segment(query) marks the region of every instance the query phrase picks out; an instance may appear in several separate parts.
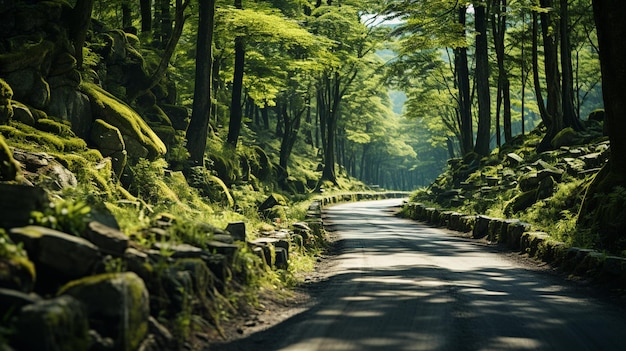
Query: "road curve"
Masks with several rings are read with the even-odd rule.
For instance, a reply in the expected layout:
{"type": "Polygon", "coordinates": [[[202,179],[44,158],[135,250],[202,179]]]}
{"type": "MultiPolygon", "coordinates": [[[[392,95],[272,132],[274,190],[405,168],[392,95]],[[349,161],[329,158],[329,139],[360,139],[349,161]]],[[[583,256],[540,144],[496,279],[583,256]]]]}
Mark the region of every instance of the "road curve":
{"type": "Polygon", "coordinates": [[[348,351],[446,350],[625,350],[626,315],[621,307],[586,295],[584,291],[554,275],[527,268],[494,249],[467,239],[393,215],[393,207],[399,205],[400,200],[384,200],[338,205],[325,210],[325,224],[339,235],[341,250],[329,275],[317,304],[289,319],[240,343],[240,349],[231,344],[230,350],[348,351]]]}

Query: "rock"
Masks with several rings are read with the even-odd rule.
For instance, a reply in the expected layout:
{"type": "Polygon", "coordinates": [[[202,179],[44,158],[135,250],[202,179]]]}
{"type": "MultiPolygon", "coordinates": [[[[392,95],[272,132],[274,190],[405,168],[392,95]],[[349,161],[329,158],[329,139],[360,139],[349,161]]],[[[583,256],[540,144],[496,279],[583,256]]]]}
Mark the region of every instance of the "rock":
{"type": "Polygon", "coordinates": [[[13,91],[11,87],[5,80],[0,78],[0,125],[7,124],[10,119],[12,119],[14,114],[11,102],[13,95],[13,91]]]}
{"type": "Polygon", "coordinates": [[[504,162],[511,166],[516,166],[523,163],[524,161],[524,159],[520,156],[515,153],[508,153],[505,158],[504,162]]]}
{"type": "Polygon", "coordinates": [[[35,118],[33,114],[27,106],[16,101],[12,101],[11,104],[13,111],[13,120],[15,120],[30,126],[35,126],[35,118]]]}
{"type": "Polygon", "coordinates": [[[552,196],[555,192],[556,182],[552,176],[542,179],[538,185],[536,199],[539,200],[545,199],[552,196]]]}
{"type": "MultiPolygon", "coordinates": [[[[0,288],[4,288],[13,289],[28,293],[32,291],[35,284],[36,274],[34,264],[26,257],[15,255],[11,257],[3,257],[0,257],[0,288]]],[[[6,250],[12,246],[15,250],[15,245],[0,240],[0,245],[6,250]]]]}
{"type": "Polygon", "coordinates": [[[507,203],[505,207],[505,214],[510,215],[516,213],[525,209],[533,205],[537,200],[537,189],[532,189],[522,193],[516,196],[507,203]]]}
{"type": "Polygon", "coordinates": [[[205,255],[205,251],[198,247],[187,244],[175,244],[163,242],[158,242],[153,244],[153,249],[170,253],[169,257],[176,258],[200,258],[205,255]]]}
{"type": "Polygon", "coordinates": [[[225,230],[231,234],[233,236],[234,240],[239,241],[245,242],[246,240],[246,230],[245,223],[243,222],[233,222],[228,224],[225,230]]]}
{"type": "Polygon", "coordinates": [[[270,209],[276,206],[284,206],[288,205],[284,197],[278,194],[270,194],[266,199],[258,208],[260,212],[262,212],[270,209]]]}
{"type": "Polygon", "coordinates": [[[146,157],[153,160],[166,154],[166,146],[158,137],[137,112],[136,112],[123,102],[108,92],[93,84],[84,84],[80,86],[88,97],[91,103],[91,108],[94,118],[101,119],[119,130],[124,140],[126,148],[131,159],[137,159],[141,157],[146,157]]]}
{"type": "Polygon", "coordinates": [[[118,128],[100,119],[96,119],[92,125],[90,139],[101,152],[103,156],[109,156],[116,152],[125,150],[125,146],[123,138],[118,128]]]}
{"type": "Polygon", "coordinates": [[[115,341],[115,350],[130,351],[136,350],[148,332],[149,306],[149,295],[143,280],[134,273],[130,272],[103,274],[83,278],[69,283],[60,289],[59,294],[72,296],[83,303],[87,309],[87,314],[91,327],[104,337],[109,337],[115,341]]]}
{"type": "Polygon", "coordinates": [[[0,199],[11,199],[11,201],[0,201],[0,228],[10,228],[28,225],[31,212],[45,207],[48,202],[46,193],[42,188],[15,184],[0,183],[0,199]]]}
{"type": "Polygon", "coordinates": [[[56,190],[61,190],[67,188],[72,188],[76,187],[78,183],[74,174],[51,156],[45,153],[36,153],[18,149],[13,149],[13,156],[22,166],[23,173],[26,178],[34,184],[38,184],[56,190]]]}
{"type": "Polygon", "coordinates": [[[26,227],[12,228],[10,231],[10,235],[13,240],[17,242],[24,242],[31,258],[35,263],[39,271],[40,266],[44,266],[68,278],[76,278],[86,276],[93,272],[96,265],[100,262],[101,258],[100,252],[96,246],[85,239],[77,237],[58,231],[49,228],[31,225],[26,227]]]}
{"type": "Polygon", "coordinates": [[[21,308],[27,305],[33,304],[41,301],[41,297],[34,294],[28,294],[24,292],[16,290],[10,289],[0,288],[0,315],[8,321],[8,317],[17,315],[21,308]]]}
{"type": "Polygon", "coordinates": [[[113,255],[117,257],[121,257],[128,247],[129,237],[119,230],[107,226],[97,221],[93,221],[88,223],[85,233],[85,238],[94,244],[104,253],[113,255]]]}
{"type": "MultiPolygon", "coordinates": [[[[0,133],[0,181],[11,181],[15,180],[20,172],[20,166],[13,157],[13,154],[5,140],[3,136],[0,133]]],[[[7,199],[12,198],[3,196],[2,199],[7,199]]]]}
{"type": "Polygon", "coordinates": [[[27,305],[22,308],[16,323],[16,334],[12,339],[12,344],[19,350],[57,350],[62,351],[87,350],[90,343],[89,332],[89,325],[84,305],[76,299],[70,296],[61,296],[54,298],[40,301],[27,305]]]}
{"type": "Polygon", "coordinates": [[[235,254],[239,250],[239,246],[218,241],[214,240],[210,240],[205,243],[209,252],[214,252],[225,256],[230,259],[233,259],[235,254]]]}
{"type": "Polygon", "coordinates": [[[89,136],[89,132],[92,122],[88,116],[92,116],[92,107],[88,96],[84,93],[78,90],[78,85],[80,82],[80,75],[77,71],[73,71],[75,76],[71,79],[54,84],[61,85],[51,90],[50,101],[47,110],[49,114],[65,121],[69,121],[73,132],[78,136],[85,139],[89,136]]]}
{"type": "Polygon", "coordinates": [[[580,141],[580,137],[578,133],[571,127],[567,127],[557,133],[557,135],[552,139],[551,144],[553,148],[557,149],[563,146],[570,146],[575,144],[580,141]]]}

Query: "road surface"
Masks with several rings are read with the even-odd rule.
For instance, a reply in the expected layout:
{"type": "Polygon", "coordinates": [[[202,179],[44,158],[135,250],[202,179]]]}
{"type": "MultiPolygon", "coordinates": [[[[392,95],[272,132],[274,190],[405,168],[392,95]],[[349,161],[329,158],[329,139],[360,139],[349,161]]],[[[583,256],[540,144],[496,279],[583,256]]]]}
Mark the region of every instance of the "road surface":
{"type": "Polygon", "coordinates": [[[223,350],[358,351],[442,350],[626,350],[626,315],[621,307],[585,294],[589,289],[582,289],[558,276],[522,264],[510,254],[506,255],[492,247],[405,219],[393,216],[393,206],[399,205],[400,199],[345,204],[328,208],[325,212],[325,224],[339,236],[340,251],[326,280],[320,283],[320,293],[315,304],[277,325],[219,349],[223,350]]]}

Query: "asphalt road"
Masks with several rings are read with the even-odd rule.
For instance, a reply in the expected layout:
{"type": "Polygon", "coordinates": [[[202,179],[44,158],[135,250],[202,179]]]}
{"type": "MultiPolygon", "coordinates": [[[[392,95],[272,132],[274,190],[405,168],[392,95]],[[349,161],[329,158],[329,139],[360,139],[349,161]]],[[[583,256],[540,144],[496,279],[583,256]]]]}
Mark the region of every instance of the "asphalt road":
{"type": "Polygon", "coordinates": [[[503,253],[492,247],[408,220],[393,216],[393,206],[399,205],[400,199],[342,204],[325,210],[325,224],[339,235],[340,250],[326,279],[317,287],[320,292],[315,304],[279,324],[223,348],[227,350],[278,350],[311,351],[356,350],[362,351],[433,350],[626,350],[626,313],[620,305],[605,300],[558,275],[535,269],[510,254],[503,253]]]}

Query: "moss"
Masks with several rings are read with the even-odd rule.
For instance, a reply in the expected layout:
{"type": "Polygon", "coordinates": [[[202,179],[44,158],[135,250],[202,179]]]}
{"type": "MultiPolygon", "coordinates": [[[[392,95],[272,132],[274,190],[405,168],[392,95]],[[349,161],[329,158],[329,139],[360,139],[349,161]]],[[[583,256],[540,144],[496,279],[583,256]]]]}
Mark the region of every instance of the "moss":
{"type": "Polygon", "coordinates": [[[40,119],[36,121],[35,127],[40,130],[54,134],[63,137],[68,138],[72,138],[76,137],[76,136],[71,129],[69,125],[46,118],[40,119]]]}
{"type": "Polygon", "coordinates": [[[16,179],[19,173],[20,169],[20,165],[14,159],[12,153],[7,144],[4,138],[0,134],[0,181],[12,181],[16,179]]]}
{"type": "MultiPolygon", "coordinates": [[[[118,128],[122,134],[128,147],[129,144],[128,139],[134,139],[148,150],[148,157],[152,159],[165,155],[167,149],[165,145],[161,140],[136,111],[111,94],[94,84],[88,83],[81,85],[82,91],[89,96],[92,105],[92,109],[95,118],[99,118],[112,125],[118,128]]],[[[137,155],[128,155],[132,157],[137,155]]]]}

